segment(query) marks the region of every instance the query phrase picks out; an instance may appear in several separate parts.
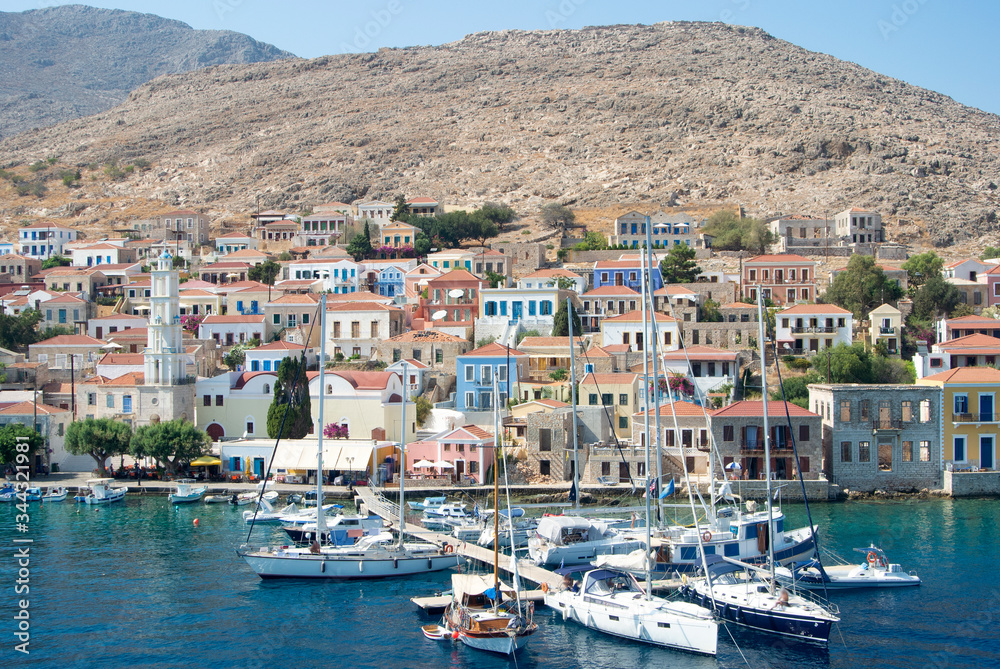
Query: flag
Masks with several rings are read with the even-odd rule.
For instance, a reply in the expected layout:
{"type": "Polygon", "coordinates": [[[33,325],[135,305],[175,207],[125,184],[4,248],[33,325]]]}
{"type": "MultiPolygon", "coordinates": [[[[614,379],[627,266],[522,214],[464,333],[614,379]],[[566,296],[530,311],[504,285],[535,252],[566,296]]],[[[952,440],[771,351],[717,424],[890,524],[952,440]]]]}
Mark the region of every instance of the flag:
{"type": "Polygon", "coordinates": [[[568,501],[572,502],[576,502],[577,498],[577,492],[575,482],[573,482],[569,491],[568,501]]]}
{"type": "Polygon", "coordinates": [[[659,496],[660,500],[673,495],[675,491],[675,484],[672,478],[670,480],[659,496]]]}
{"type": "Polygon", "coordinates": [[[657,479],[654,478],[650,480],[648,488],[648,496],[652,497],[656,495],[657,491],[658,483],[657,479]]]}

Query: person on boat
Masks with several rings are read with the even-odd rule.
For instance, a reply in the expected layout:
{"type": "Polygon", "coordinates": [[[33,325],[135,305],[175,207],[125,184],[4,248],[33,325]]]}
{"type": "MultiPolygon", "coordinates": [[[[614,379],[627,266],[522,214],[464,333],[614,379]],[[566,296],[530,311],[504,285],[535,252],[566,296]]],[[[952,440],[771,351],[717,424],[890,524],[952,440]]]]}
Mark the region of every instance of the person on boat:
{"type": "Polygon", "coordinates": [[[314,540],[310,546],[310,553],[315,554],[321,554],[320,545],[318,540],[314,540]]]}
{"type": "Polygon", "coordinates": [[[579,587],[577,583],[568,575],[563,575],[563,585],[566,590],[570,592],[576,593],[579,591],[579,587]]]}
{"type": "Polygon", "coordinates": [[[789,594],[786,588],[782,588],[780,592],[777,600],[772,609],[784,609],[788,605],[789,599],[789,594]]]}

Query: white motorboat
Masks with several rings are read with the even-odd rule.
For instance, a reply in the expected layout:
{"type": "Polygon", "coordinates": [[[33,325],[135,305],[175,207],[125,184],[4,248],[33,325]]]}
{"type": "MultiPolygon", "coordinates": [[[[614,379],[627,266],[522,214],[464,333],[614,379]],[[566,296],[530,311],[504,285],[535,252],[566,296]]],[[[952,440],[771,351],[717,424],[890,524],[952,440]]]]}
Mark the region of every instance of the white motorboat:
{"type": "Polygon", "coordinates": [[[484,522],[480,519],[459,519],[452,521],[445,521],[445,523],[450,529],[450,534],[459,541],[466,542],[476,542],[484,530],[484,522]]]}
{"type": "Polygon", "coordinates": [[[465,520],[475,518],[477,514],[468,510],[466,503],[445,503],[438,506],[425,510],[422,523],[428,529],[450,532],[455,525],[465,520]]]}
{"type": "Polygon", "coordinates": [[[89,505],[105,504],[124,500],[127,491],[127,487],[111,487],[112,478],[88,479],[89,493],[75,497],[76,501],[89,505]]]}
{"type": "Polygon", "coordinates": [[[232,494],[217,494],[213,495],[207,495],[203,498],[204,504],[211,504],[232,503],[236,495],[232,494]]]}
{"type": "Polygon", "coordinates": [[[49,487],[41,498],[42,502],[55,502],[64,501],[68,495],[68,489],[61,486],[49,487]]]}
{"type": "Polygon", "coordinates": [[[425,511],[433,508],[437,508],[446,503],[447,497],[443,495],[441,496],[433,496],[425,497],[422,502],[406,502],[409,508],[414,511],[425,511]]]}
{"type": "Polygon", "coordinates": [[[581,584],[562,589],[549,588],[544,597],[545,604],[561,613],[564,620],[573,620],[584,626],[604,633],[676,649],[715,656],[717,648],[718,626],[711,611],[705,608],[688,602],[673,601],[647,595],[630,573],[616,570],[592,569],[584,574],[581,584]]]}
{"type": "MultiPolygon", "coordinates": [[[[317,540],[307,548],[286,546],[257,548],[245,545],[237,549],[237,554],[245,560],[250,568],[262,578],[305,578],[350,579],[374,578],[427,573],[459,566],[463,562],[452,546],[439,547],[429,543],[404,541],[405,523],[405,479],[400,479],[398,541],[388,532],[362,537],[354,546],[322,547],[317,540]]],[[[324,412],[325,364],[320,364],[319,381],[319,406],[318,425],[322,427],[324,412]]],[[[317,534],[321,536],[327,531],[325,510],[318,504],[315,513],[317,534]]],[[[317,440],[317,458],[315,471],[323,473],[323,436],[320,428],[317,440]]],[[[320,297],[320,332],[326,332],[326,295],[320,297]]],[[[323,475],[318,475],[316,500],[323,500],[323,475]]],[[[326,337],[321,339],[320,361],[326,360],[326,337]]],[[[400,443],[400,462],[406,463],[405,440],[400,443]]],[[[402,414],[400,424],[406,425],[406,402],[401,402],[402,414]]],[[[406,362],[403,363],[403,377],[406,378],[406,362]]]]}
{"type": "Polygon", "coordinates": [[[294,504],[290,504],[277,510],[266,500],[262,500],[259,506],[254,510],[248,510],[243,512],[243,517],[246,524],[275,524],[283,522],[282,518],[287,517],[299,511],[299,508],[294,504]]]}
{"type": "Polygon", "coordinates": [[[609,555],[624,555],[636,550],[645,548],[646,544],[642,537],[635,533],[611,529],[605,522],[577,516],[545,516],[539,522],[535,534],[527,540],[529,557],[539,566],[567,566],[588,564],[600,556],[609,555]]]}
{"type": "Polygon", "coordinates": [[[866,558],[859,564],[825,565],[816,560],[776,569],[776,577],[784,584],[814,590],[837,590],[918,586],[922,582],[915,573],[908,573],[898,564],[890,563],[883,550],[873,545],[866,548],[855,548],[854,551],[864,554],[866,558]]]}
{"type": "Polygon", "coordinates": [[[200,501],[207,489],[205,486],[195,486],[196,481],[193,479],[180,479],[175,482],[176,488],[175,492],[169,494],[168,498],[171,503],[175,504],[192,503],[200,501]]]}
{"type": "MultiPolygon", "coordinates": [[[[524,517],[524,508],[513,508],[509,516],[504,509],[500,514],[499,547],[504,548],[509,548],[513,539],[515,548],[522,548],[528,545],[528,541],[538,527],[538,519],[524,517]]],[[[492,524],[487,522],[476,540],[479,545],[492,548],[495,534],[492,524]]],[[[493,510],[487,510],[483,515],[490,515],[493,510]]]]}
{"type": "MultiPolygon", "coordinates": [[[[317,510],[313,509],[297,509],[279,516],[278,522],[288,525],[302,525],[311,524],[315,527],[317,510]]],[[[339,515],[344,506],[337,504],[327,504],[322,507],[322,511],[326,515],[328,523],[339,515]]]]}

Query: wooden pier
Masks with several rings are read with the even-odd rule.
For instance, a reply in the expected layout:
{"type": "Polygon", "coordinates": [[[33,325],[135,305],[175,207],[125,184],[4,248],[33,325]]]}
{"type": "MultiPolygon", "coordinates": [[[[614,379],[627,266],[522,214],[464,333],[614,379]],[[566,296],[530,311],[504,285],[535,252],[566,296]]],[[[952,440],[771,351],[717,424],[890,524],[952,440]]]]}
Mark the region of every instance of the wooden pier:
{"type": "MultiPolygon", "coordinates": [[[[476,544],[460,541],[451,535],[426,529],[408,523],[403,532],[420,540],[440,546],[451,545],[459,555],[485,563],[492,566],[494,562],[494,550],[476,544]]],[[[365,486],[356,488],[357,496],[370,512],[379,516],[389,523],[392,529],[399,529],[399,507],[372,488],[365,486]]],[[[562,587],[562,577],[525,559],[517,561],[517,570],[519,577],[539,585],[544,583],[551,587],[562,587]]],[[[683,582],[678,579],[652,581],[653,592],[677,589],[683,582]]],[[[501,553],[498,567],[508,573],[512,572],[510,556],[501,553]]]]}

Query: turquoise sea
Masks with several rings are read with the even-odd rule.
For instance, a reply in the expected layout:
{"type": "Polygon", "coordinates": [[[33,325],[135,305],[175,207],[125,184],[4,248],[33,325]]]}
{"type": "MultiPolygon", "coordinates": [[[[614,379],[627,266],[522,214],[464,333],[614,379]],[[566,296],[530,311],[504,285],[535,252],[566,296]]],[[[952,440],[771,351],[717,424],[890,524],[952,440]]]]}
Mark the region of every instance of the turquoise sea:
{"type": "MultiPolygon", "coordinates": [[[[0,506],[0,667],[73,667],[242,668],[272,667],[489,668],[515,666],[515,662],[457,645],[424,640],[418,627],[427,622],[408,598],[449,588],[448,572],[420,578],[341,583],[300,581],[262,582],[233,551],[247,536],[239,511],[227,505],[172,507],[164,497],[130,497],[124,504],[93,508],[67,502],[31,507],[29,532],[16,532],[13,505],[0,506]],[[31,537],[30,595],[14,594],[17,571],[13,538],[31,537]],[[21,598],[30,599],[30,655],[15,652],[15,611],[21,598]]],[[[853,559],[851,548],[875,541],[908,570],[916,570],[923,580],[921,587],[836,595],[843,619],[827,651],[731,629],[739,648],[721,630],[718,658],[697,657],[606,637],[563,622],[542,606],[537,612],[540,631],[516,661],[517,668],[749,667],[920,667],[1000,667],[1000,561],[996,552],[1000,500],[934,500],[818,504],[811,507],[824,544],[853,559]]],[[[804,524],[804,506],[785,505],[794,525],[804,524]]],[[[255,530],[254,543],[263,543],[273,530],[255,530]]]]}

